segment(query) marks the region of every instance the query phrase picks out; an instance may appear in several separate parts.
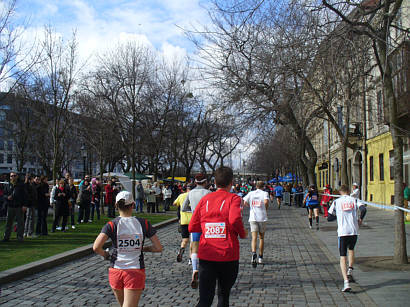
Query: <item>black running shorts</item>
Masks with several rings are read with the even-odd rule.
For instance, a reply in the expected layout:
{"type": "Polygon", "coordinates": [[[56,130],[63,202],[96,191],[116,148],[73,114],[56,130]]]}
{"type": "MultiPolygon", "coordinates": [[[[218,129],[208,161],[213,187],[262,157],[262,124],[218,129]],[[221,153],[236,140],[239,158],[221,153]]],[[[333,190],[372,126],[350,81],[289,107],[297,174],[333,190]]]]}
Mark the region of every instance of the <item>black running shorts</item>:
{"type": "Polygon", "coordinates": [[[313,209],[317,209],[321,206],[318,204],[314,204],[316,205],[308,205],[308,209],[313,210],[313,209]]]}
{"type": "Polygon", "coordinates": [[[357,235],[352,235],[350,236],[342,236],[337,239],[339,239],[338,246],[339,244],[339,248],[340,256],[346,256],[347,254],[347,249],[352,250],[354,250],[357,240],[357,235]]]}
{"type": "Polygon", "coordinates": [[[189,236],[188,225],[181,225],[181,234],[182,238],[189,238],[189,236]]]}

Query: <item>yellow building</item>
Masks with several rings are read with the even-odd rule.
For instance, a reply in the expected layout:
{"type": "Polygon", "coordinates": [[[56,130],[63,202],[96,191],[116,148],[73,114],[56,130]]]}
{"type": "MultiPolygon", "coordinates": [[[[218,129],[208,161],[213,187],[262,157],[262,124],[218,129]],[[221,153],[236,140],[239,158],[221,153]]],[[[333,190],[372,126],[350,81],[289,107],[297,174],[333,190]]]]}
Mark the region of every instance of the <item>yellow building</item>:
{"type": "Polygon", "coordinates": [[[366,141],[368,151],[367,158],[368,168],[367,179],[368,177],[367,188],[367,199],[376,203],[389,204],[393,204],[394,200],[394,185],[392,164],[393,158],[393,149],[392,138],[389,132],[377,136],[366,141]]]}

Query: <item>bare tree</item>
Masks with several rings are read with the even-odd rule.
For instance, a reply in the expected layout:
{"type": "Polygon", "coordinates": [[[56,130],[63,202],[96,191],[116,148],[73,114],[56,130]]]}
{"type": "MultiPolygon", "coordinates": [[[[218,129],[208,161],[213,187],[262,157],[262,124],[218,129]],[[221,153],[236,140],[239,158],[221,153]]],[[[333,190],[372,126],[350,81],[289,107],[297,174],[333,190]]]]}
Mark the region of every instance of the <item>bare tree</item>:
{"type": "MultiPolygon", "coordinates": [[[[49,27],[44,28],[44,36],[40,44],[42,52],[40,62],[35,64],[29,71],[29,75],[24,78],[19,85],[19,89],[24,90],[25,99],[34,102],[32,109],[44,128],[41,134],[50,136],[51,140],[51,145],[48,149],[52,154],[51,162],[52,176],[54,180],[57,176],[64,158],[64,140],[70,127],[70,121],[69,112],[73,107],[73,101],[74,89],[80,69],[78,64],[77,45],[75,33],[70,41],[65,42],[49,27]]],[[[45,158],[46,155],[40,158],[45,158]]]]}

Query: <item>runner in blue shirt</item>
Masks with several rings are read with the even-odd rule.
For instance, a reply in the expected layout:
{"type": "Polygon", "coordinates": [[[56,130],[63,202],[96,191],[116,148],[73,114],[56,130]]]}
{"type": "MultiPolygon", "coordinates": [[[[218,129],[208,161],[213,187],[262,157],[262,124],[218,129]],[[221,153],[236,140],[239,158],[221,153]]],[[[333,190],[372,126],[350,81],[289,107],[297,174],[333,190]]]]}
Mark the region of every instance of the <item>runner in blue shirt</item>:
{"type": "Polygon", "coordinates": [[[278,185],[276,186],[274,190],[278,206],[278,209],[280,209],[281,203],[283,196],[283,194],[284,190],[282,186],[278,183],[278,185]]]}

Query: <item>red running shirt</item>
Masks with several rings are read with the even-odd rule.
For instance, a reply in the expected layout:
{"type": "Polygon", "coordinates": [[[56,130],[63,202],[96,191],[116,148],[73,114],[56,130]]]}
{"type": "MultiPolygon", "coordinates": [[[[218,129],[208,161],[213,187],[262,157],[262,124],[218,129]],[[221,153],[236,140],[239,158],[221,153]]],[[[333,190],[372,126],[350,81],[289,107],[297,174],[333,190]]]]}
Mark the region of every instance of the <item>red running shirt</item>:
{"type": "Polygon", "coordinates": [[[196,208],[189,224],[189,232],[202,232],[199,244],[198,257],[203,260],[212,261],[234,261],[239,260],[239,247],[238,234],[241,238],[245,238],[246,234],[242,219],[241,208],[241,198],[235,194],[230,193],[223,190],[219,190],[202,197],[196,208]]]}

